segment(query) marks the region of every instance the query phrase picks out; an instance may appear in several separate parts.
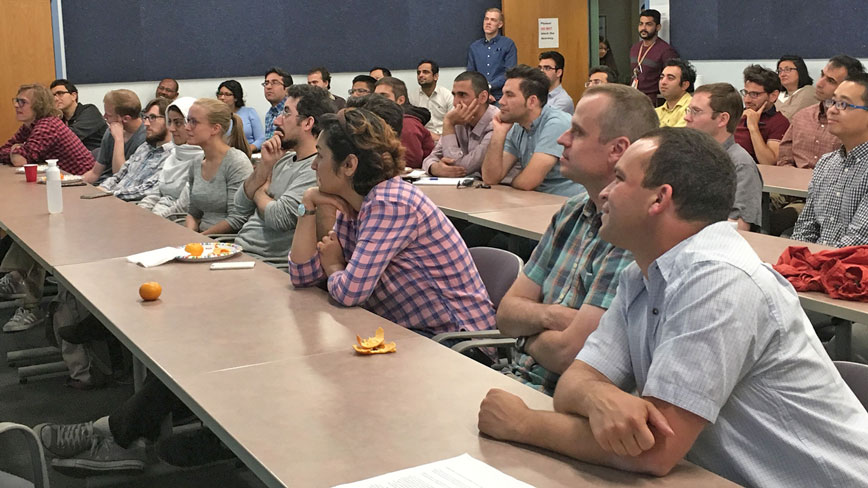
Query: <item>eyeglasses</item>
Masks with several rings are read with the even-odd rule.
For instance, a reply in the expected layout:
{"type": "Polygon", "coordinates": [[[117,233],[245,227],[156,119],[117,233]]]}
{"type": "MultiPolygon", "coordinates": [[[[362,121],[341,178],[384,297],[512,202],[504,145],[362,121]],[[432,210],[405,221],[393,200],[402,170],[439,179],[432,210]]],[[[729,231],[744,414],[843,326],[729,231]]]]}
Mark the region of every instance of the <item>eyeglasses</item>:
{"type": "Polygon", "coordinates": [[[824,106],[828,109],[834,106],[837,109],[841,111],[845,111],[851,108],[859,109],[868,111],[868,106],[851,104],[842,100],[827,99],[823,102],[824,106]]]}
{"type": "Polygon", "coordinates": [[[284,106],[284,107],[280,112],[278,115],[280,115],[286,118],[293,116],[293,114],[290,107],[286,106],[284,106]]]}
{"type": "Polygon", "coordinates": [[[177,127],[181,127],[185,125],[185,119],[181,118],[173,118],[175,119],[169,118],[167,122],[169,126],[177,127]]]}
{"type": "Polygon", "coordinates": [[[554,71],[558,68],[554,67],[545,65],[539,65],[537,68],[542,71],[554,71]]]}
{"type": "Polygon", "coordinates": [[[72,93],[68,91],[58,91],[51,94],[55,97],[60,97],[67,94],[68,94],[72,93]]]}
{"type": "Polygon", "coordinates": [[[472,178],[464,178],[466,179],[459,180],[456,187],[458,189],[467,188],[471,188],[469,187],[475,188],[490,189],[491,186],[480,181],[477,181],[472,178]]]}
{"type": "Polygon", "coordinates": [[[354,88],[349,90],[348,89],[348,94],[352,96],[361,96],[366,95],[371,93],[370,89],[364,88],[354,88]]]}
{"type": "MultiPolygon", "coordinates": [[[[693,107],[688,107],[685,109],[685,113],[688,114],[692,116],[697,116],[703,113],[705,113],[705,111],[699,109],[691,108],[693,107]]],[[[714,118],[716,114],[717,114],[721,113],[718,111],[712,111],[711,113],[711,117],[714,118]]]]}
{"type": "Polygon", "coordinates": [[[29,103],[29,100],[23,98],[19,98],[15,97],[17,98],[12,98],[13,105],[17,107],[21,107],[29,103]]]}
{"type": "Polygon", "coordinates": [[[197,125],[201,123],[201,122],[194,118],[187,117],[186,120],[186,124],[191,126],[195,128],[197,125]]]}
{"type": "Polygon", "coordinates": [[[748,97],[752,99],[756,99],[757,98],[766,93],[764,92],[748,91],[744,89],[740,89],[739,92],[743,97],[748,97]]]}
{"type": "Polygon", "coordinates": [[[230,92],[219,92],[219,90],[216,94],[216,95],[218,98],[225,97],[234,97],[234,94],[230,92]]]}
{"type": "Polygon", "coordinates": [[[152,123],[156,122],[157,119],[164,118],[164,116],[160,115],[141,113],[140,116],[143,122],[147,122],[152,123]]]}
{"type": "Polygon", "coordinates": [[[599,85],[604,83],[604,81],[599,79],[593,79],[595,80],[590,80],[585,83],[584,86],[587,87],[599,85]]]}
{"type": "Polygon", "coordinates": [[[777,71],[778,74],[787,73],[789,73],[798,69],[794,67],[784,67],[782,68],[778,68],[777,71]]]}
{"type": "Polygon", "coordinates": [[[273,80],[269,81],[267,80],[261,83],[262,88],[263,87],[268,87],[269,85],[274,86],[285,86],[283,82],[279,80],[273,80]]]}

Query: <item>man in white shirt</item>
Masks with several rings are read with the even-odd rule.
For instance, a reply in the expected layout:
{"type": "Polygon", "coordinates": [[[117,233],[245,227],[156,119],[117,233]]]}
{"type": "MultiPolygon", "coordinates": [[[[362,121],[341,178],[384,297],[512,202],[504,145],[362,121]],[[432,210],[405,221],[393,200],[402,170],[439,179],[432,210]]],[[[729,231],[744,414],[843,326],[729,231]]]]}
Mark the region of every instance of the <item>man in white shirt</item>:
{"type": "Polygon", "coordinates": [[[443,120],[447,112],[453,108],[453,95],[448,89],[437,85],[439,78],[439,65],[432,60],[424,59],[417,64],[417,80],[419,88],[408,93],[409,101],[412,105],[428,109],[431,114],[431,118],[425,127],[431,132],[432,137],[436,142],[442,134],[443,120]]]}

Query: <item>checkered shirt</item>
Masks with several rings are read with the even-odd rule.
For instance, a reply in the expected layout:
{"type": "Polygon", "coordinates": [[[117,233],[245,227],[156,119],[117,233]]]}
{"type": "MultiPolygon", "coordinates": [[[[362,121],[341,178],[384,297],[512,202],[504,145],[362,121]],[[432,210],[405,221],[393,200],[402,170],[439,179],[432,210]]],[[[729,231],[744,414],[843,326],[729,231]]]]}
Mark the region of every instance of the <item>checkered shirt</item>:
{"type": "Polygon", "coordinates": [[[111,192],[118,198],[129,201],[142,199],[147,192],[159,185],[159,178],[163,163],[170,155],[173,146],[171,142],[156,147],[146,142],[138,147],[117,173],[105,180],[99,187],[111,192]]]}
{"type": "Polygon", "coordinates": [[[37,120],[32,125],[22,125],[9,141],[0,147],[0,163],[11,164],[11,153],[22,155],[29,163],[40,163],[47,159],[57,159],[59,169],[74,175],[84,174],[92,168],[95,162],[92,154],[60,118],[48,116],[37,120]],[[13,151],[12,146],[16,144],[22,144],[13,151]]]}

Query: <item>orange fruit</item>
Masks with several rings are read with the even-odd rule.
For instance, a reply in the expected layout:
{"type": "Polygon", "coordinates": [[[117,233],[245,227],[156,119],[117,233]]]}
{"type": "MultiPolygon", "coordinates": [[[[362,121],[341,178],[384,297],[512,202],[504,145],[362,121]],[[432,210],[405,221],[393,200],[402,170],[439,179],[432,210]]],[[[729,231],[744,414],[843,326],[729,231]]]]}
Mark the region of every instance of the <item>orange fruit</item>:
{"type": "Polygon", "coordinates": [[[203,246],[199,243],[190,243],[185,246],[184,250],[191,255],[196,257],[201,256],[204,251],[203,246]]]}
{"type": "Polygon", "coordinates": [[[139,289],[139,293],[141,297],[144,301],[152,301],[156,300],[160,297],[162,289],[159,283],[155,282],[146,282],[141,285],[139,289]]]}

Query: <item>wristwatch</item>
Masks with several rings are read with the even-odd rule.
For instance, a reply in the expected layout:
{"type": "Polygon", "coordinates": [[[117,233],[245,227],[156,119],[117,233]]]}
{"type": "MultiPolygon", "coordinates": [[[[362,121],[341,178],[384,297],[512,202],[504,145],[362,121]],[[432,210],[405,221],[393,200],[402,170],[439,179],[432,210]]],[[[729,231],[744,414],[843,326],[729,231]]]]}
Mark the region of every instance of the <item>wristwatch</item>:
{"type": "Polygon", "coordinates": [[[299,203],[297,210],[297,213],[299,217],[303,216],[314,215],[316,212],[316,208],[311,209],[307,209],[304,204],[305,203],[299,203]]]}
{"type": "Polygon", "coordinates": [[[517,338],[515,345],[516,350],[520,353],[526,353],[525,348],[528,338],[527,336],[522,336],[517,338]]]}

